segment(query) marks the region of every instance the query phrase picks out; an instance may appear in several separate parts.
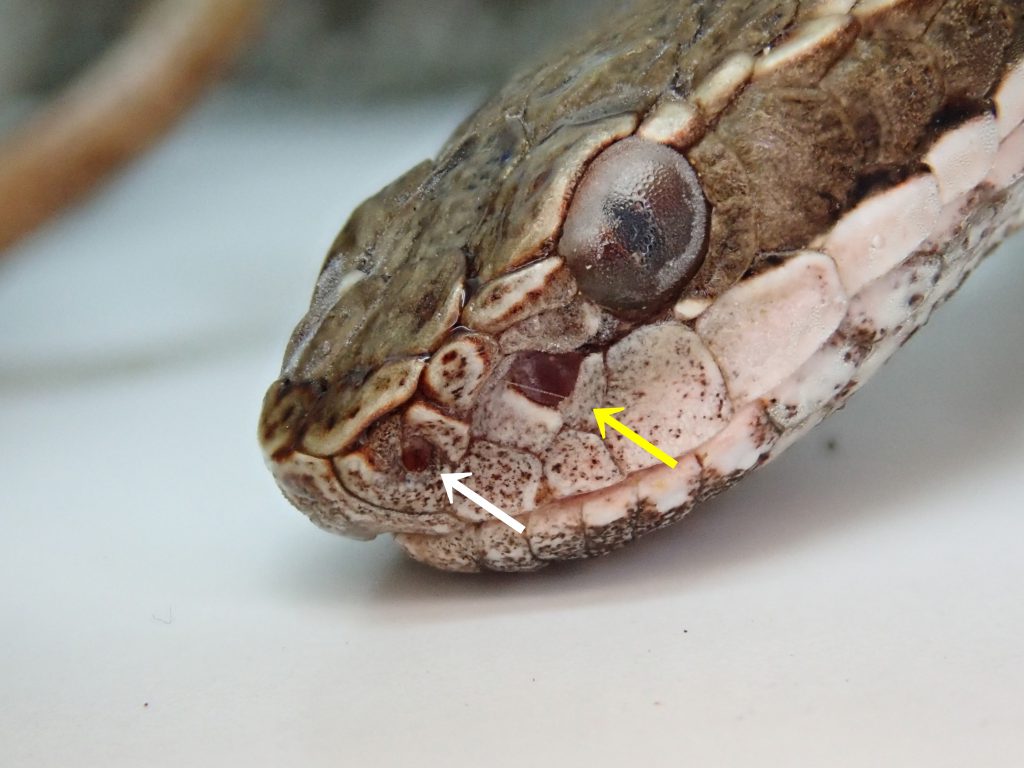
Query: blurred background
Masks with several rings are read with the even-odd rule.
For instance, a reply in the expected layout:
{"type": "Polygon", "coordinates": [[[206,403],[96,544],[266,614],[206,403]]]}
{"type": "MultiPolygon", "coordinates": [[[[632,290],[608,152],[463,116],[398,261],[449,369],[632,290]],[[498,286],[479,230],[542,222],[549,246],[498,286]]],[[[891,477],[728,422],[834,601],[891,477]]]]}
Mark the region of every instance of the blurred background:
{"type": "Polygon", "coordinates": [[[513,67],[537,56],[560,38],[588,25],[607,3],[603,0],[377,0],[88,0],[84,2],[5,0],[0,5],[0,197],[16,201],[0,215],[0,251],[88,193],[108,174],[159,140],[208,88],[210,81],[222,81],[224,88],[285,96],[294,108],[314,104],[321,108],[342,105],[357,111],[362,106],[470,94],[474,99],[495,88],[513,67]]]}
{"type": "MultiPolygon", "coordinates": [[[[491,88],[516,64],[540,51],[578,25],[585,25],[607,0],[270,0],[260,34],[237,64],[232,75],[237,83],[283,88],[320,99],[358,100],[391,98],[463,88],[491,88]]],[[[54,91],[125,31],[146,0],[1,0],[0,5],[0,99],[10,120],[14,105],[54,91]]]]}

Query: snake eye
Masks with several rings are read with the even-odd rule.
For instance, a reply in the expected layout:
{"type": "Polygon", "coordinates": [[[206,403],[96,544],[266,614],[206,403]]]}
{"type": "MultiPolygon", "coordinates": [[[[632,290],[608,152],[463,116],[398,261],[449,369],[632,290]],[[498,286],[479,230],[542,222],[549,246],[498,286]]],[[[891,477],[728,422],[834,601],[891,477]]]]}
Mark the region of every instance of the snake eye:
{"type": "Polygon", "coordinates": [[[622,316],[637,318],[652,313],[677,297],[681,287],[695,275],[705,257],[708,225],[708,206],[695,171],[681,154],[667,146],[633,137],[615,143],[594,160],[581,180],[567,214],[558,250],[572,271],[581,292],[600,305],[622,316]]]}

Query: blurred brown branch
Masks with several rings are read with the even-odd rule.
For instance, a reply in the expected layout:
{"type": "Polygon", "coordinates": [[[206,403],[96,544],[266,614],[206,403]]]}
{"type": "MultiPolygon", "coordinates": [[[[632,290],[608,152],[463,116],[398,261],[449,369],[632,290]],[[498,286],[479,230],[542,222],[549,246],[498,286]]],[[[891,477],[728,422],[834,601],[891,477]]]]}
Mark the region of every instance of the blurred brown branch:
{"type": "Polygon", "coordinates": [[[0,252],[63,207],[81,198],[104,177],[158,140],[202,90],[235,56],[261,16],[263,0],[155,0],[127,35],[55,99],[0,142],[0,252]]]}

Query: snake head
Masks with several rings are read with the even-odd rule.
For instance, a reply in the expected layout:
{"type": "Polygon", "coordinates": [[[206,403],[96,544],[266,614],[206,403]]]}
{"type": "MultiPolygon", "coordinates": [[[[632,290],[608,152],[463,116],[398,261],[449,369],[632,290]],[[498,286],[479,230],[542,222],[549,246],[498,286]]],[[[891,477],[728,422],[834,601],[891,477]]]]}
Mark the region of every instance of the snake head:
{"type": "Polygon", "coordinates": [[[329,250],[308,311],[289,342],[280,376],[265,396],[259,431],[267,461],[286,497],[322,527],[360,539],[391,532],[414,557],[452,570],[527,570],[553,560],[599,555],[672,521],[774,455],[838,406],[918,327],[988,249],[1019,222],[1010,213],[1021,210],[1024,24],[1001,1],[985,4],[986,22],[968,35],[953,2],[910,25],[927,4],[905,4],[906,19],[883,4],[867,4],[862,14],[797,15],[798,3],[781,4],[785,12],[674,10],[654,1],[609,23],[560,57],[514,80],[455,132],[436,160],[422,163],[359,207],[329,250]],[[520,534],[465,497],[448,500],[441,475],[471,473],[467,486],[527,526],[520,534]],[[671,468],[618,432],[600,435],[593,409],[622,408],[629,427],[676,462],[671,468]]]}
{"type": "Polygon", "coordinates": [[[476,488],[513,514],[523,514],[557,492],[613,483],[623,475],[603,447],[602,469],[579,487],[566,460],[553,489],[543,470],[552,442],[564,432],[593,432],[601,349],[644,321],[671,314],[671,305],[704,263],[710,209],[693,168],[677,150],[634,136],[638,122],[634,114],[614,115],[584,126],[563,126],[541,141],[528,139],[521,120],[482,111],[463,129],[464,138],[446,148],[436,162],[424,162],[362,204],[344,227],[325,260],[308,311],[292,335],[279,378],[266,393],[259,433],[268,464],[288,498],[321,525],[350,536],[370,537],[382,532],[435,533],[485,518],[469,504],[448,505],[440,474],[470,470],[476,488]]]}

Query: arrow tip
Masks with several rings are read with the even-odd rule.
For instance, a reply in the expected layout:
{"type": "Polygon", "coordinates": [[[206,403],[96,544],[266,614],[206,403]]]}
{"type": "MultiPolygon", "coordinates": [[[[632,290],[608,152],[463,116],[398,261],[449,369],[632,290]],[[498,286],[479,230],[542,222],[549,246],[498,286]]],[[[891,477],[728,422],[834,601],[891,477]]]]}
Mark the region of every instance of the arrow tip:
{"type": "Polygon", "coordinates": [[[442,473],[441,478],[448,498],[450,503],[453,503],[453,491],[454,485],[464,478],[470,477],[472,473],[466,472],[461,473],[442,473]]]}
{"type": "Polygon", "coordinates": [[[613,415],[625,410],[624,406],[616,408],[594,408],[593,411],[599,430],[602,439],[606,438],[606,425],[613,415]]]}

